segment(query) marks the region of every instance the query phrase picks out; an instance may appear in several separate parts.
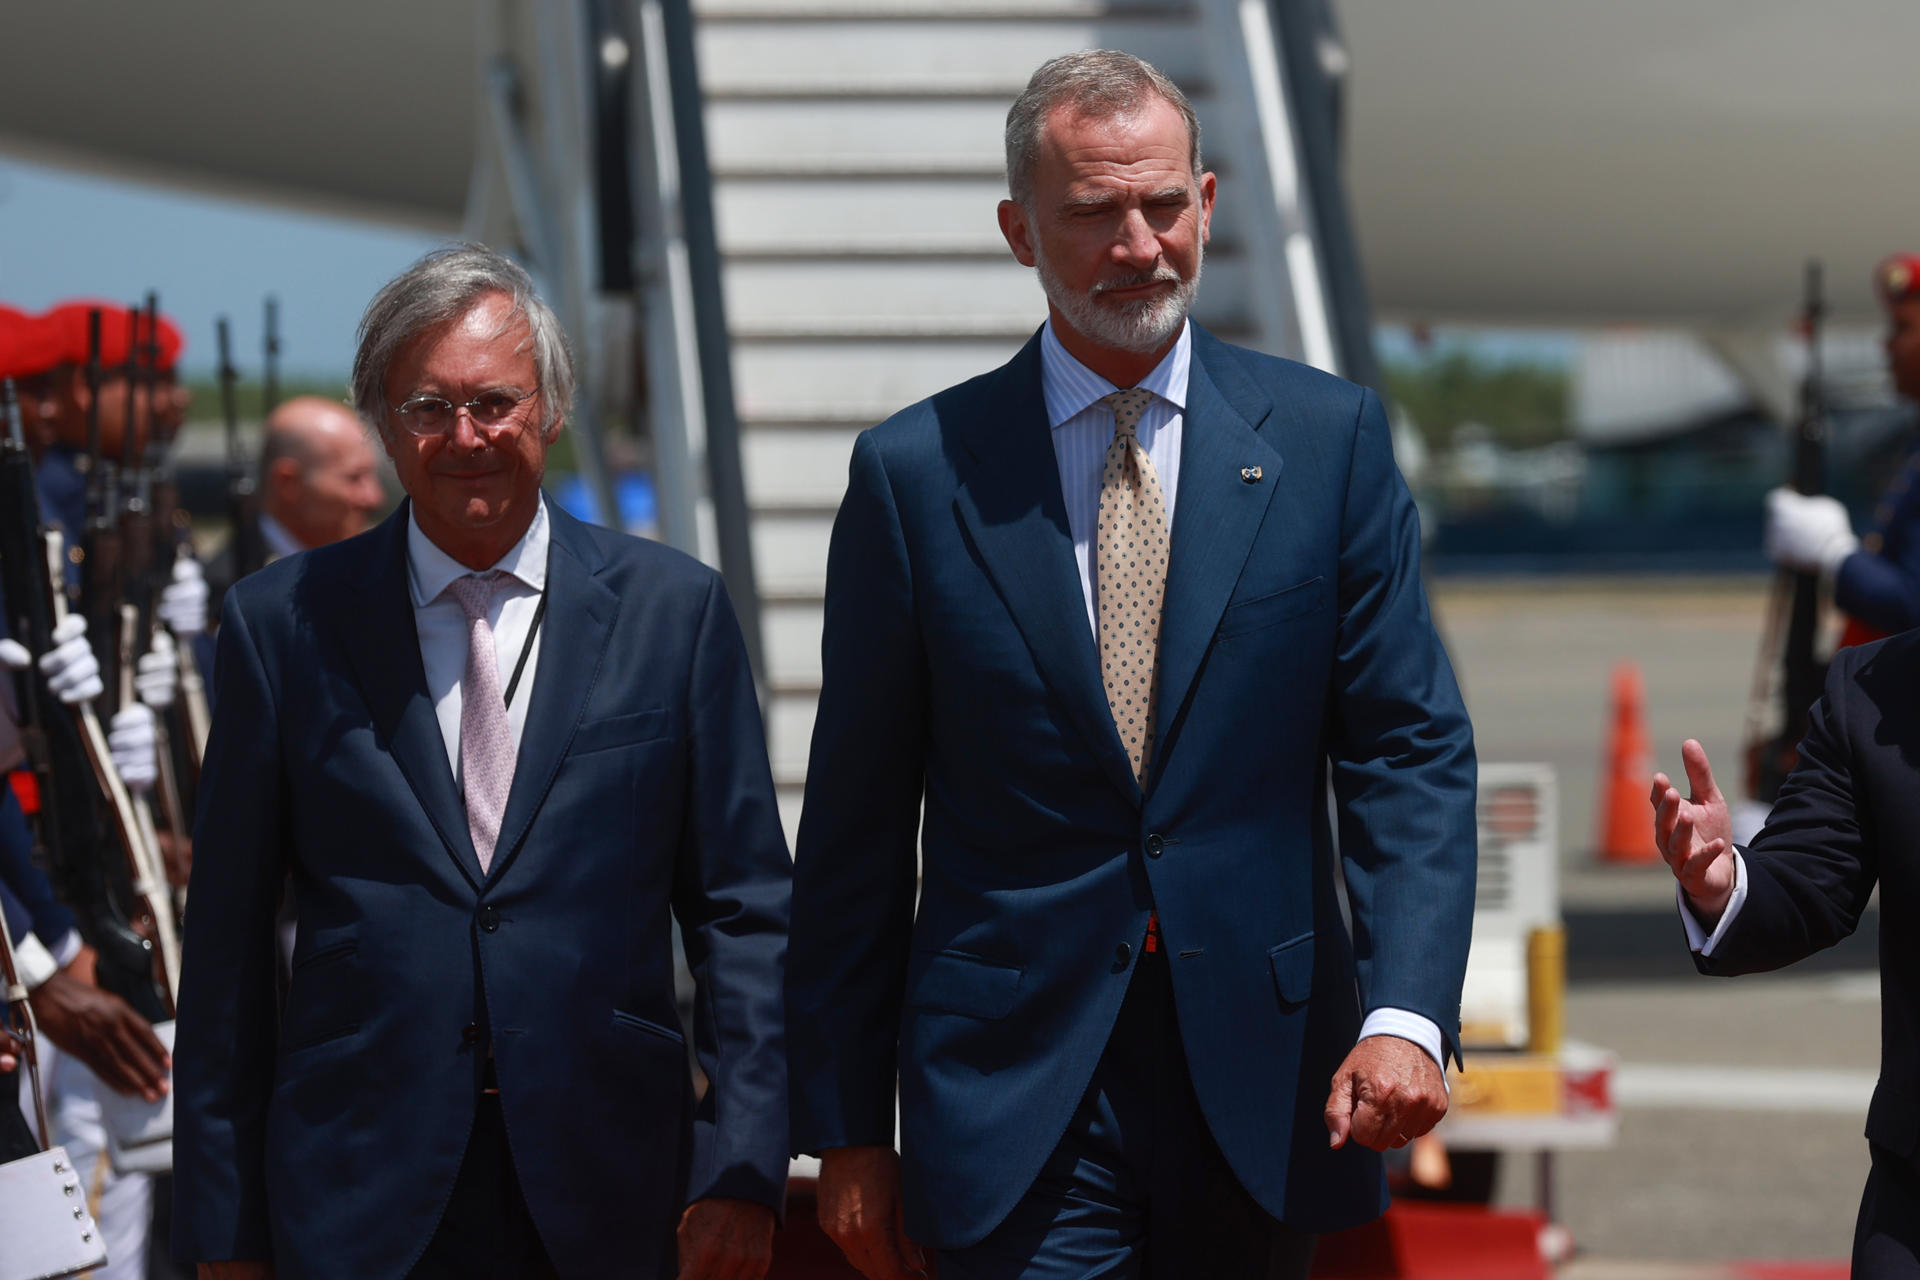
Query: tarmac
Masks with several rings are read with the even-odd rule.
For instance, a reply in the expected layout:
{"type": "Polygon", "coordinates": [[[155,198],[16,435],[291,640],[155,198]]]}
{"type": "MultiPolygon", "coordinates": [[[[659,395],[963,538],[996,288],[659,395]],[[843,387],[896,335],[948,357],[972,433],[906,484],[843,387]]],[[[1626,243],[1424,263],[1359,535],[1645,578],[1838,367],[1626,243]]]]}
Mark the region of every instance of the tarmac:
{"type": "MultiPolygon", "coordinates": [[[[1769,584],[1764,578],[1439,579],[1429,580],[1430,596],[1473,717],[1481,761],[1550,762],[1559,778],[1562,909],[1568,932],[1567,1035],[1618,1055],[1619,1141],[1608,1150],[1563,1153],[1553,1160],[1553,1203],[1576,1248],[1563,1280],[1821,1280],[1842,1276],[1868,1161],[1862,1126],[1880,1050],[1874,911],[1854,939],[1785,973],[1726,981],[1699,977],[1688,960],[1665,865],[1619,866],[1594,858],[1613,668],[1621,661],[1637,663],[1645,679],[1647,721],[1660,766],[1678,774],[1678,745],[1687,736],[1701,739],[1728,794],[1739,792],[1741,743],[1769,584]]],[[[1497,1203],[1532,1207],[1539,1201],[1536,1161],[1508,1156],[1501,1167],[1497,1203]]]]}

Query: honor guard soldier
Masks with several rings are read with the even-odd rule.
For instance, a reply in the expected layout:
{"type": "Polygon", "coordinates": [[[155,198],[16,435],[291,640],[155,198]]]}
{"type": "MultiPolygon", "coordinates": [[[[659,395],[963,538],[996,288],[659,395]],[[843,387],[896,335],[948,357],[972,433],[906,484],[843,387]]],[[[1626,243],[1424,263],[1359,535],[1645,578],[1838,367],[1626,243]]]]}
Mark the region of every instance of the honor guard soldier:
{"type": "MultiPolygon", "coordinates": [[[[1849,617],[1841,646],[1860,644],[1920,625],[1920,482],[1920,440],[1915,441],[1900,469],[1877,503],[1870,531],[1857,537],[1844,506],[1830,495],[1804,495],[1784,486],[1768,494],[1764,545],[1770,558],[1784,569],[1820,573],[1831,583],[1835,605],[1849,617]]],[[[1888,316],[1885,348],[1893,390],[1902,400],[1920,404],[1920,255],[1902,253],[1887,257],[1875,270],[1875,287],[1888,316]]]]}

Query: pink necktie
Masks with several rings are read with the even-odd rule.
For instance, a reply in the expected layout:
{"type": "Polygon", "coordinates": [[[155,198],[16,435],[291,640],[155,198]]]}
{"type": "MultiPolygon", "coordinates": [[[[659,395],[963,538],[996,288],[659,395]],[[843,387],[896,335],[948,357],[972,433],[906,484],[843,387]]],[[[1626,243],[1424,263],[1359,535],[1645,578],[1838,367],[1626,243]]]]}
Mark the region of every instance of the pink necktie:
{"type": "Polygon", "coordinates": [[[447,588],[464,608],[469,621],[469,650],[461,688],[460,757],[464,797],[470,834],[483,876],[489,871],[515,769],[516,755],[500,681],[493,630],[486,614],[502,572],[491,571],[457,578],[447,588]]]}

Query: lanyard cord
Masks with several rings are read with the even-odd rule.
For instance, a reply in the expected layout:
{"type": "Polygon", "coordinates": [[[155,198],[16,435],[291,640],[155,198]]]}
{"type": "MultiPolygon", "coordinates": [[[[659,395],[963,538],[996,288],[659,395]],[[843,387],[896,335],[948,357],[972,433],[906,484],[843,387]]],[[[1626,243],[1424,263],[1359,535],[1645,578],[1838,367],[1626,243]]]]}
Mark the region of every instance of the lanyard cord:
{"type": "Polygon", "coordinates": [[[547,592],[543,589],[527,635],[504,695],[504,704],[510,708],[512,702],[543,620],[548,601],[547,592]]]}

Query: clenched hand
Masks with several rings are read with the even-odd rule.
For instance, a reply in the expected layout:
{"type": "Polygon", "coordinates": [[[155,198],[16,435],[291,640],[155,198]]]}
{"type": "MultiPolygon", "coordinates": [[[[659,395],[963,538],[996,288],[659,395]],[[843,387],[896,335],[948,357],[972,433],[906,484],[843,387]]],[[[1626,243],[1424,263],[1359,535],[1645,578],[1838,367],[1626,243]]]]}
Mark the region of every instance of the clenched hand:
{"type": "Polygon", "coordinates": [[[824,1150],[818,1188],[818,1214],[821,1227],[867,1280],[911,1280],[936,1274],[922,1250],[906,1236],[901,1201],[901,1185],[898,1155],[888,1146],[852,1146],[824,1150]]]}
{"type": "Polygon", "coordinates": [[[1342,1148],[1350,1138],[1375,1151],[1400,1147],[1430,1131],[1448,1111],[1448,1097],[1440,1067],[1426,1051],[1409,1040],[1390,1035],[1374,1035],[1360,1040],[1334,1075],[1324,1115],[1332,1148],[1342,1148]]]}

